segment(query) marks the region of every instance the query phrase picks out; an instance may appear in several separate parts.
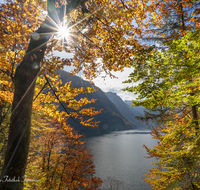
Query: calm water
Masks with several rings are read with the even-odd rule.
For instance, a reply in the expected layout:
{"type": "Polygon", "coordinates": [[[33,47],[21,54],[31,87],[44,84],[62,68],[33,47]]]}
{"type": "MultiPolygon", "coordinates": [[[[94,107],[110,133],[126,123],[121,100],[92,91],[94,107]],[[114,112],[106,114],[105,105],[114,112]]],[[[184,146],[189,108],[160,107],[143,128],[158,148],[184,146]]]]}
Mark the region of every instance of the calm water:
{"type": "Polygon", "coordinates": [[[149,169],[153,168],[153,166],[150,162],[156,159],[148,159],[143,156],[147,156],[146,151],[142,146],[144,143],[148,148],[152,148],[157,144],[157,140],[151,139],[151,135],[147,131],[133,130],[128,131],[123,131],[115,132],[101,136],[85,138],[88,142],[86,144],[89,149],[92,149],[92,154],[94,154],[94,163],[96,167],[96,176],[100,177],[103,180],[110,176],[115,179],[122,181],[124,184],[122,189],[129,190],[147,190],[145,189],[152,190],[151,186],[144,181],[142,177],[145,177],[144,172],[148,172],[149,169]]]}

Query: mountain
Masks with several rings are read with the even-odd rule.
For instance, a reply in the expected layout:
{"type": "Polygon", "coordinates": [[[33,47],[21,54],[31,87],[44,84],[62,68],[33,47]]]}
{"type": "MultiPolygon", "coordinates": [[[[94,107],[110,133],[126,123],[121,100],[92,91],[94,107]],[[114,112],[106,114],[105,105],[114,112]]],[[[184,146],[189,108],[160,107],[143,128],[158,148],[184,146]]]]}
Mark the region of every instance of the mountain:
{"type": "MultiPolygon", "coordinates": [[[[109,99],[105,94],[100,88],[94,87],[98,90],[97,91],[93,93],[87,93],[76,96],[76,99],[79,99],[85,97],[90,100],[91,98],[97,99],[95,103],[92,103],[85,106],[86,107],[94,107],[96,111],[97,110],[103,109],[102,113],[98,114],[99,115],[94,116],[95,121],[100,121],[99,127],[95,128],[87,127],[83,126],[78,123],[74,122],[70,117],[68,120],[69,124],[77,130],[82,134],[83,132],[86,136],[95,135],[99,135],[111,132],[111,131],[122,130],[135,129],[136,125],[127,119],[117,108],[109,99]]],[[[71,86],[79,88],[82,87],[84,88],[88,86],[93,86],[89,82],[84,80],[79,77],[75,76],[69,76],[68,72],[62,70],[58,70],[57,73],[64,84],[67,82],[72,81],[71,86]]],[[[60,105],[59,110],[64,111],[62,107],[60,105]]]]}
{"type": "MultiPolygon", "coordinates": [[[[135,115],[138,116],[144,116],[144,114],[145,108],[141,106],[138,106],[130,107],[132,105],[132,101],[130,100],[125,100],[124,102],[128,105],[131,110],[133,113],[137,112],[139,113],[135,115]]],[[[156,124],[150,121],[148,121],[148,126],[146,127],[151,126],[156,126],[156,124]]]]}
{"type": "Polygon", "coordinates": [[[143,115],[142,113],[144,109],[142,110],[143,107],[139,108],[139,109],[136,107],[134,107],[134,109],[131,107],[126,103],[115,93],[111,92],[108,92],[104,94],[108,95],[107,96],[113,103],[124,116],[130,121],[134,123],[137,127],[139,129],[143,130],[148,129],[148,125],[147,125],[144,123],[136,119],[135,116],[138,116],[143,115]]]}
{"type": "Polygon", "coordinates": [[[132,101],[130,100],[126,100],[124,101],[128,106],[129,104],[129,107],[132,109],[130,110],[134,110],[138,112],[142,115],[144,115],[144,112],[145,108],[141,106],[140,106],[130,107],[132,104],[132,101]]]}

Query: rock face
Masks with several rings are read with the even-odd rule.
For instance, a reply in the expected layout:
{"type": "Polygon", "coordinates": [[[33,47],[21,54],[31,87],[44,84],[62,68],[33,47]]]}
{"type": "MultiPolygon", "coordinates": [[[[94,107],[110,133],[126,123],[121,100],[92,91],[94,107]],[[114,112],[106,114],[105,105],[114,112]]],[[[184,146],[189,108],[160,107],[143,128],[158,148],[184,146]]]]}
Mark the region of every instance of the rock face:
{"type": "MultiPolygon", "coordinates": [[[[95,135],[100,135],[111,132],[111,131],[122,130],[135,129],[137,128],[135,124],[131,121],[128,120],[117,108],[109,99],[101,89],[95,87],[97,91],[93,93],[89,93],[81,94],[76,97],[78,99],[85,97],[89,100],[93,98],[98,100],[94,103],[88,105],[85,107],[94,107],[96,111],[97,110],[103,109],[102,113],[96,116],[94,116],[95,121],[99,121],[101,122],[97,128],[86,127],[79,124],[75,122],[70,118],[68,120],[69,124],[77,130],[82,134],[83,132],[86,136],[95,135]]],[[[83,81],[80,77],[74,76],[69,76],[68,72],[62,70],[58,70],[57,72],[60,76],[61,79],[64,85],[67,82],[72,81],[71,86],[79,88],[82,87],[84,88],[88,86],[93,86],[87,81],[83,81]]],[[[60,105],[60,110],[64,111],[62,107],[60,105]]]]}
{"type": "Polygon", "coordinates": [[[107,96],[113,103],[124,116],[130,121],[134,123],[137,127],[137,129],[139,129],[143,130],[148,129],[148,125],[136,119],[135,116],[138,116],[143,115],[144,108],[142,107],[130,107],[131,103],[132,105],[131,101],[123,101],[116,93],[108,92],[104,94],[108,95],[107,96]]]}

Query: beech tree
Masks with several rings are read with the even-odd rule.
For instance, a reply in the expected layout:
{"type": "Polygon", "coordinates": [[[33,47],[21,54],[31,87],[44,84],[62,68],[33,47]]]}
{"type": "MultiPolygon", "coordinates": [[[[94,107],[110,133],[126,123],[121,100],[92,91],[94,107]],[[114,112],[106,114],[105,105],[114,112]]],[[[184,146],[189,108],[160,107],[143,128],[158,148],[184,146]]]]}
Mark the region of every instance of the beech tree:
{"type": "MultiPolygon", "coordinates": [[[[37,78],[43,75],[46,80],[53,75],[52,81],[55,77],[54,71],[66,65],[71,65],[75,66],[74,74],[82,69],[86,77],[91,79],[97,76],[99,72],[104,71],[111,76],[110,70],[121,70],[132,62],[131,57],[142,48],[140,44],[137,40],[137,36],[141,34],[138,27],[143,17],[145,18],[144,10],[147,6],[142,2],[138,1],[138,4],[134,2],[112,1],[86,1],[79,0],[69,1],[60,1],[48,0],[47,3],[39,0],[33,1],[15,1],[9,0],[2,4],[0,12],[2,25],[1,28],[1,73],[2,80],[1,85],[1,107],[6,108],[6,104],[12,104],[11,118],[9,128],[7,146],[4,165],[1,176],[8,176],[11,178],[24,176],[30,140],[31,116],[35,86],[37,78]],[[70,35],[70,40],[64,39],[61,46],[56,37],[59,25],[63,21],[64,26],[68,27],[70,35]],[[53,56],[54,50],[74,53],[73,59],[63,59],[57,56],[53,56]],[[137,27],[132,24],[133,20],[139,23],[137,27]],[[101,58],[102,62],[99,62],[101,58]]],[[[90,119],[85,122],[82,117],[98,113],[96,110],[91,114],[91,110],[84,109],[77,114],[79,104],[84,105],[89,102],[84,99],[77,102],[70,99],[70,93],[65,92],[69,97],[67,101],[69,108],[73,107],[73,112],[66,117],[79,117],[82,124],[89,125],[96,125],[90,119]]],[[[17,183],[1,183],[1,189],[23,189],[23,182],[17,183]]],[[[59,112],[48,111],[57,107],[53,105],[49,105],[51,109],[43,108],[46,114],[59,116],[59,112]]],[[[63,92],[55,87],[54,92],[57,91],[63,92]]],[[[51,86],[48,80],[46,85],[51,86]]],[[[57,118],[62,119],[62,114],[57,118]]],[[[73,88],[73,92],[78,91],[73,88]]],[[[65,96],[58,94],[63,98],[65,96]]],[[[44,88],[40,85],[40,89],[44,88]]],[[[1,110],[1,114],[5,113],[1,110]]],[[[49,98],[52,95],[48,94],[49,98]]]]}
{"type": "MultiPolygon", "coordinates": [[[[60,122],[66,117],[70,117],[77,118],[84,125],[97,125],[90,119],[84,121],[84,116],[90,116],[99,112],[97,111],[84,109],[80,110],[78,109],[90,101],[84,99],[77,101],[69,98],[77,92],[86,92],[82,89],[73,89],[67,84],[64,89],[57,79],[54,71],[66,65],[72,65],[76,68],[72,71],[73,75],[83,69],[84,76],[91,80],[103,71],[112,77],[111,71],[122,71],[124,67],[134,66],[144,77],[149,75],[141,70],[146,64],[144,59],[152,57],[152,52],[155,48],[144,45],[139,42],[143,37],[151,37],[155,30],[149,31],[150,24],[157,25],[162,25],[163,21],[162,15],[166,17],[170,11],[170,6],[165,10],[165,2],[159,1],[155,1],[150,4],[146,1],[100,0],[88,0],[60,1],[48,0],[47,3],[39,0],[33,1],[15,1],[9,0],[5,3],[1,5],[0,12],[2,25],[0,34],[1,46],[1,99],[2,99],[0,112],[4,116],[6,112],[2,107],[9,109],[8,105],[12,104],[11,118],[10,122],[7,148],[2,176],[6,175],[11,177],[16,176],[24,177],[29,146],[31,123],[31,114],[33,106],[33,101],[35,85],[37,79],[39,89],[36,88],[38,95],[45,84],[52,90],[55,97],[53,98],[50,92],[44,97],[42,94],[36,97],[36,102],[39,100],[52,102],[51,98],[58,103],[60,99],[67,103],[68,108],[73,108],[69,114],[56,112],[56,105],[44,105],[40,102],[35,108],[41,108],[48,116],[56,116],[60,122]],[[69,39],[65,37],[61,43],[57,35],[61,22],[63,26],[68,28],[69,39]],[[62,52],[73,53],[73,58],[63,59],[52,54],[56,50],[62,52]],[[54,82],[55,88],[50,85],[54,82]]],[[[192,22],[197,29],[199,27],[197,15],[200,9],[196,8],[190,12],[194,14],[191,18],[187,15],[188,22],[192,22]]],[[[23,183],[1,183],[1,189],[12,189],[12,185],[17,189],[23,189],[23,183]]],[[[166,1],[171,3],[178,12],[183,13],[176,1],[166,1]]],[[[196,2],[187,1],[181,1],[183,6],[192,7],[196,2]]],[[[188,30],[190,25],[182,25],[181,36],[188,30]]],[[[92,91],[90,88],[85,91],[92,91]]]]}
{"type": "Polygon", "coordinates": [[[94,167],[92,160],[92,156],[89,150],[88,151],[84,145],[85,141],[81,141],[82,136],[75,132],[73,128],[66,124],[66,122],[61,123],[54,119],[49,125],[44,123],[46,126],[42,126],[36,123],[33,124],[32,137],[26,173],[25,189],[66,189],[66,187],[69,189],[98,189],[102,182],[99,177],[94,177],[95,172],[94,167]]]}
{"type": "MultiPolygon", "coordinates": [[[[52,35],[56,33],[59,22],[62,22],[63,17],[73,9],[85,2],[81,1],[76,1],[70,2],[66,5],[61,5],[57,7],[56,2],[51,0],[47,2],[47,14],[46,18],[43,12],[45,5],[44,1],[23,2],[15,2],[9,1],[1,6],[1,17],[3,25],[1,29],[1,40],[2,44],[1,49],[2,54],[1,55],[1,99],[3,100],[1,103],[1,114],[3,113],[2,108],[6,106],[8,103],[12,103],[12,109],[7,146],[5,157],[4,166],[2,170],[0,189],[23,189],[23,181],[22,179],[25,173],[30,140],[31,115],[35,85],[37,77],[43,73],[40,63],[44,57],[44,53],[47,47],[47,43],[52,35]],[[9,182],[9,180],[4,180],[7,175],[10,180],[14,179],[14,182],[9,182]],[[12,87],[12,81],[14,85],[14,93],[12,87]],[[12,101],[13,94],[15,95],[12,101]]],[[[79,107],[88,103],[86,99],[74,102],[73,106],[69,104],[68,108],[73,107],[75,111],[71,114],[66,114],[68,117],[72,116],[76,118],[78,117],[76,105],[79,107]]],[[[68,93],[68,97],[73,96],[72,93],[79,94],[77,93],[92,91],[91,89],[83,90],[72,89],[72,92],[66,84],[65,89],[61,86],[59,90],[66,94],[68,93]]],[[[86,115],[90,116],[94,114],[89,110],[85,109],[80,111],[80,123],[88,125],[96,125],[96,122],[91,122],[91,119],[85,122],[81,118],[86,115]]],[[[51,109],[44,106],[46,113],[52,116],[51,109]]],[[[62,63],[57,62],[58,66],[53,69],[55,70],[62,67],[66,61],[62,63]]],[[[46,63],[42,63],[46,71],[52,67],[47,68],[46,63]]],[[[55,108],[54,112],[56,117],[58,111],[55,108]]],[[[54,64],[56,60],[50,60],[48,61],[54,64]]],[[[47,98],[43,103],[46,101],[53,101],[47,98]]],[[[60,114],[65,118],[65,114],[60,114]]],[[[56,108],[53,105],[49,107],[56,108]]],[[[47,73],[44,77],[48,77],[47,73]]],[[[49,88],[51,84],[48,82],[49,88]]],[[[59,98],[62,100],[64,96],[59,98]]]]}
{"type": "MultiPolygon", "coordinates": [[[[199,150],[199,122],[198,113],[199,103],[198,101],[199,93],[199,23],[196,22],[199,8],[192,6],[191,2],[183,1],[181,6],[177,2],[169,1],[174,5],[174,9],[180,10],[182,21],[180,30],[175,35],[175,32],[167,38],[162,40],[164,49],[159,51],[153,46],[135,56],[132,64],[135,69],[126,82],[140,82],[139,86],[127,88],[125,90],[138,94],[138,99],[133,101],[133,105],[142,106],[148,108],[151,112],[146,112],[145,116],[139,118],[143,120],[154,119],[163,125],[152,128],[152,137],[159,140],[158,146],[151,149],[144,145],[150,157],[154,157],[159,160],[153,164],[157,167],[152,169],[145,180],[151,184],[154,189],[198,189],[199,187],[199,150]],[[179,9],[186,6],[193,8],[189,19],[184,17],[188,17],[187,12],[179,9]]],[[[167,9],[160,9],[154,16],[158,14],[161,18],[166,16],[162,11],[170,15],[167,9]]],[[[162,35],[157,29],[156,35],[162,35]]],[[[158,8],[166,3],[159,3],[158,8]]]]}
{"type": "Polygon", "coordinates": [[[157,127],[153,129],[153,137],[160,140],[159,145],[150,150],[145,146],[150,156],[159,158],[159,160],[156,164],[157,168],[150,171],[147,181],[151,183],[155,189],[165,188],[190,189],[199,189],[199,175],[200,163],[199,156],[200,152],[199,129],[199,120],[194,114],[194,106],[198,107],[199,87],[199,65],[197,64],[199,60],[199,30],[193,32],[189,32],[180,40],[175,41],[170,45],[168,44],[169,48],[167,52],[160,52],[156,59],[154,58],[154,63],[160,63],[166,66],[165,72],[166,74],[164,79],[163,77],[163,85],[170,87],[168,90],[163,91],[163,89],[152,91],[153,96],[149,102],[156,107],[162,105],[163,108],[168,108],[168,113],[161,115],[165,122],[163,127],[157,127]],[[159,98],[159,103],[155,105],[155,100],[159,98]],[[180,70],[173,69],[178,66],[180,70]],[[181,50],[186,53],[180,54],[181,50]],[[163,168],[167,169],[166,172],[163,168]]]}

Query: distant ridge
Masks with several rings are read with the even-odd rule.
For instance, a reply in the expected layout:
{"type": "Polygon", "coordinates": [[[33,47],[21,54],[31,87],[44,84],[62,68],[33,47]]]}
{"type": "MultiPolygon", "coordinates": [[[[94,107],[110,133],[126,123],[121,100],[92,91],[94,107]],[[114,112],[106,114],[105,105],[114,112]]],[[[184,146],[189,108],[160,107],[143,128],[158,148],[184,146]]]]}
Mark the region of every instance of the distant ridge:
{"type": "MultiPolygon", "coordinates": [[[[145,108],[141,106],[130,107],[132,105],[132,101],[130,100],[125,100],[124,102],[127,104],[133,113],[135,113],[135,111],[138,112],[138,115],[135,116],[144,116],[144,114],[145,108]]],[[[148,121],[148,127],[151,126],[155,126],[158,125],[150,121],[148,121]]],[[[143,121],[142,123],[144,123],[143,121]]]]}
{"type": "MultiPolygon", "coordinates": [[[[141,108],[139,107],[133,108],[129,106],[126,102],[127,101],[123,101],[116,93],[110,92],[108,92],[104,94],[108,95],[107,96],[113,103],[118,109],[128,120],[132,122],[136,125],[138,129],[144,130],[148,129],[148,125],[136,119],[135,116],[138,116],[143,115],[144,108],[142,106],[141,108]]],[[[131,105],[132,103],[128,101],[130,104],[131,105]]]]}
{"type": "MultiPolygon", "coordinates": [[[[85,107],[95,107],[95,110],[100,110],[102,107],[104,111],[103,110],[101,114],[93,117],[97,121],[101,121],[101,122],[97,128],[86,127],[74,122],[70,117],[68,120],[69,124],[77,130],[82,134],[83,133],[87,136],[100,135],[108,133],[112,131],[114,131],[119,130],[119,131],[123,130],[136,129],[136,125],[131,121],[126,118],[109,99],[105,94],[100,88],[94,87],[99,90],[95,91],[97,92],[91,93],[81,94],[75,97],[78,99],[85,97],[89,99],[89,100],[93,98],[98,100],[94,103],[88,105],[85,107]]],[[[61,70],[57,70],[59,71],[56,71],[63,83],[64,84],[67,82],[72,81],[71,86],[79,88],[82,87],[84,88],[88,86],[92,86],[90,82],[81,79],[80,77],[76,76],[69,76],[68,72],[61,70]]],[[[64,111],[62,107],[60,105],[60,110],[64,111]]]]}

